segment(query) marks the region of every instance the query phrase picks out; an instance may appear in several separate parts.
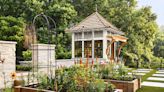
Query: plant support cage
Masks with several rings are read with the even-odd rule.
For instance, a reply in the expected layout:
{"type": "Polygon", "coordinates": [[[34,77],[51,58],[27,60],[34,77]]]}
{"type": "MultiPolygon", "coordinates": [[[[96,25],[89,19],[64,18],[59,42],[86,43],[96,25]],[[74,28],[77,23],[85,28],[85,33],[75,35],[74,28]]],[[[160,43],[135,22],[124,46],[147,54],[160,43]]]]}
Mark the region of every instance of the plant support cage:
{"type": "MultiPolygon", "coordinates": [[[[39,75],[38,73],[40,68],[43,67],[46,69],[47,69],[47,74],[51,80],[54,74],[55,76],[55,72],[53,72],[53,70],[55,71],[57,63],[56,64],[55,57],[51,57],[52,54],[55,54],[51,52],[52,48],[51,47],[52,43],[55,43],[52,41],[56,38],[54,38],[56,35],[55,28],[56,30],[56,24],[54,20],[50,17],[42,13],[37,15],[36,15],[33,20],[32,23],[32,46],[33,44],[32,49],[33,51],[32,52],[34,52],[34,49],[36,53],[33,53],[32,56],[33,57],[37,57],[37,59],[33,60],[32,61],[32,68],[33,68],[32,70],[33,74],[32,74],[33,79],[33,83],[34,83],[35,73],[37,74],[37,82],[39,82],[38,75],[39,75]],[[45,50],[47,50],[47,57],[48,57],[46,61],[47,63],[47,65],[43,65],[45,66],[39,64],[38,58],[38,54],[39,54],[37,50],[38,50],[38,46],[34,47],[35,44],[41,43],[43,42],[36,41],[39,39],[44,39],[42,40],[46,39],[46,45],[49,47],[45,50]],[[42,28],[42,32],[43,31],[41,35],[37,34],[39,33],[39,28],[42,28]],[[52,58],[54,58],[54,61],[51,61],[52,58]]],[[[54,51],[55,53],[55,50],[54,51]]]]}

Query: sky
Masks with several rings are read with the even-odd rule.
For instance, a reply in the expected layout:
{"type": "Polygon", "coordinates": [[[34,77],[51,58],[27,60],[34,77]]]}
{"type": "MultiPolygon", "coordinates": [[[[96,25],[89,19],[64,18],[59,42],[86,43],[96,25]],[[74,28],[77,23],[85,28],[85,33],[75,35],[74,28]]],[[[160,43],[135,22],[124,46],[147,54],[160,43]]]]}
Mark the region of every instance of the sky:
{"type": "Polygon", "coordinates": [[[147,6],[151,6],[152,8],[153,14],[154,12],[157,16],[157,23],[159,26],[164,25],[164,0],[138,0],[138,7],[147,6]]]}

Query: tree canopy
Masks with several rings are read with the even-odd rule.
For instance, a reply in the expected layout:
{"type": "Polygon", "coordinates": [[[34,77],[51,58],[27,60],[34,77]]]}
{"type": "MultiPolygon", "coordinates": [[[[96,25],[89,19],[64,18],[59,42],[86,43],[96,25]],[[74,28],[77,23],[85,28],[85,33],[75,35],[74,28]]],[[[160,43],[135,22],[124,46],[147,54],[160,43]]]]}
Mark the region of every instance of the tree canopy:
{"type": "Polygon", "coordinates": [[[164,58],[164,27],[161,27],[159,32],[157,33],[156,38],[154,44],[155,42],[155,46],[153,50],[154,50],[154,54],[155,56],[164,58]]]}
{"type": "Polygon", "coordinates": [[[4,17],[6,16],[2,16],[1,18],[0,16],[0,40],[12,41],[16,41],[17,43],[17,48],[20,48],[18,49],[17,50],[17,54],[20,55],[21,55],[21,50],[23,50],[22,45],[23,47],[24,36],[24,32],[25,24],[23,19],[21,18],[17,18],[10,16],[4,17]]]}

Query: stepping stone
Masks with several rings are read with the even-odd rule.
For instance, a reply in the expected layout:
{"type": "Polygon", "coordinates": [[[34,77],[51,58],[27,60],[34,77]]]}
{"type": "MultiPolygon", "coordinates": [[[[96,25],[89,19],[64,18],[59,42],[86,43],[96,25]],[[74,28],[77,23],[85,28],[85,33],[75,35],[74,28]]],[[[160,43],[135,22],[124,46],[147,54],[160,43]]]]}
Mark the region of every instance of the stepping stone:
{"type": "Polygon", "coordinates": [[[151,80],[160,81],[164,81],[164,78],[152,77],[150,77],[146,80],[151,80]]]}
{"type": "Polygon", "coordinates": [[[147,73],[151,71],[146,71],[136,70],[132,72],[141,73],[147,73]]]}
{"type": "Polygon", "coordinates": [[[153,74],[153,76],[160,77],[164,77],[164,74],[153,74]]]}
{"type": "Polygon", "coordinates": [[[164,88],[164,83],[154,82],[145,82],[147,81],[144,82],[140,85],[145,86],[149,86],[156,87],[160,87],[164,88]]]}
{"type": "Polygon", "coordinates": [[[157,71],[156,73],[164,74],[164,71],[157,71]]]}
{"type": "Polygon", "coordinates": [[[157,71],[164,72],[164,70],[159,70],[157,71]]]}
{"type": "Polygon", "coordinates": [[[132,70],[132,68],[127,68],[127,70],[132,70]]]}
{"type": "Polygon", "coordinates": [[[138,69],[136,70],[145,71],[151,71],[153,69],[138,69]]]}
{"type": "MultiPolygon", "coordinates": [[[[146,74],[144,73],[133,73],[135,75],[142,75],[142,76],[146,74]]],[[[130,75],[132,75],[132,73],[127,73],[130,75]]]]}

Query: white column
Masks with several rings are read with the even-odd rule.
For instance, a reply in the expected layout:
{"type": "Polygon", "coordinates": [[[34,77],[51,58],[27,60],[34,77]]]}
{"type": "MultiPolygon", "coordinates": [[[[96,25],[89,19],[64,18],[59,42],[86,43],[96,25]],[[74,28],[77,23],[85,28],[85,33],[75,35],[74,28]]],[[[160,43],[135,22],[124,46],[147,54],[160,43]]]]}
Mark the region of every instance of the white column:
{"type": "Polygon", "coordinates": [[[107,35],[107,31],[105,29],[103,32],[103,58],[106,59],[107,59],[106,51],[107,47],[107,41],[106,37],[107,35]]]}
{"type": "Polygon", "coordinates": [[[72,33],[72,59],[76,58],[75,57],[74,50],[75,52],[75,47],[74,42],[75,44],[74,40],[75,38],[74,37],[74,33],[72,33]]]}
{"type": "Polygon", "coordinates": [[[115,42],[114,45],[114,59],[116,59],[116,55],[117,51],[116,53],[117,47],[117,42],[115,42]]]}
{"type": "Polygon", "coordinates": [[[94,59],[94,31],[92,31],[92,59],[94,59]]]}
{"type": "Polygon", "coordinates": [[[82,58],[84,58],[84,32],[82,32],[82,58]]]}

